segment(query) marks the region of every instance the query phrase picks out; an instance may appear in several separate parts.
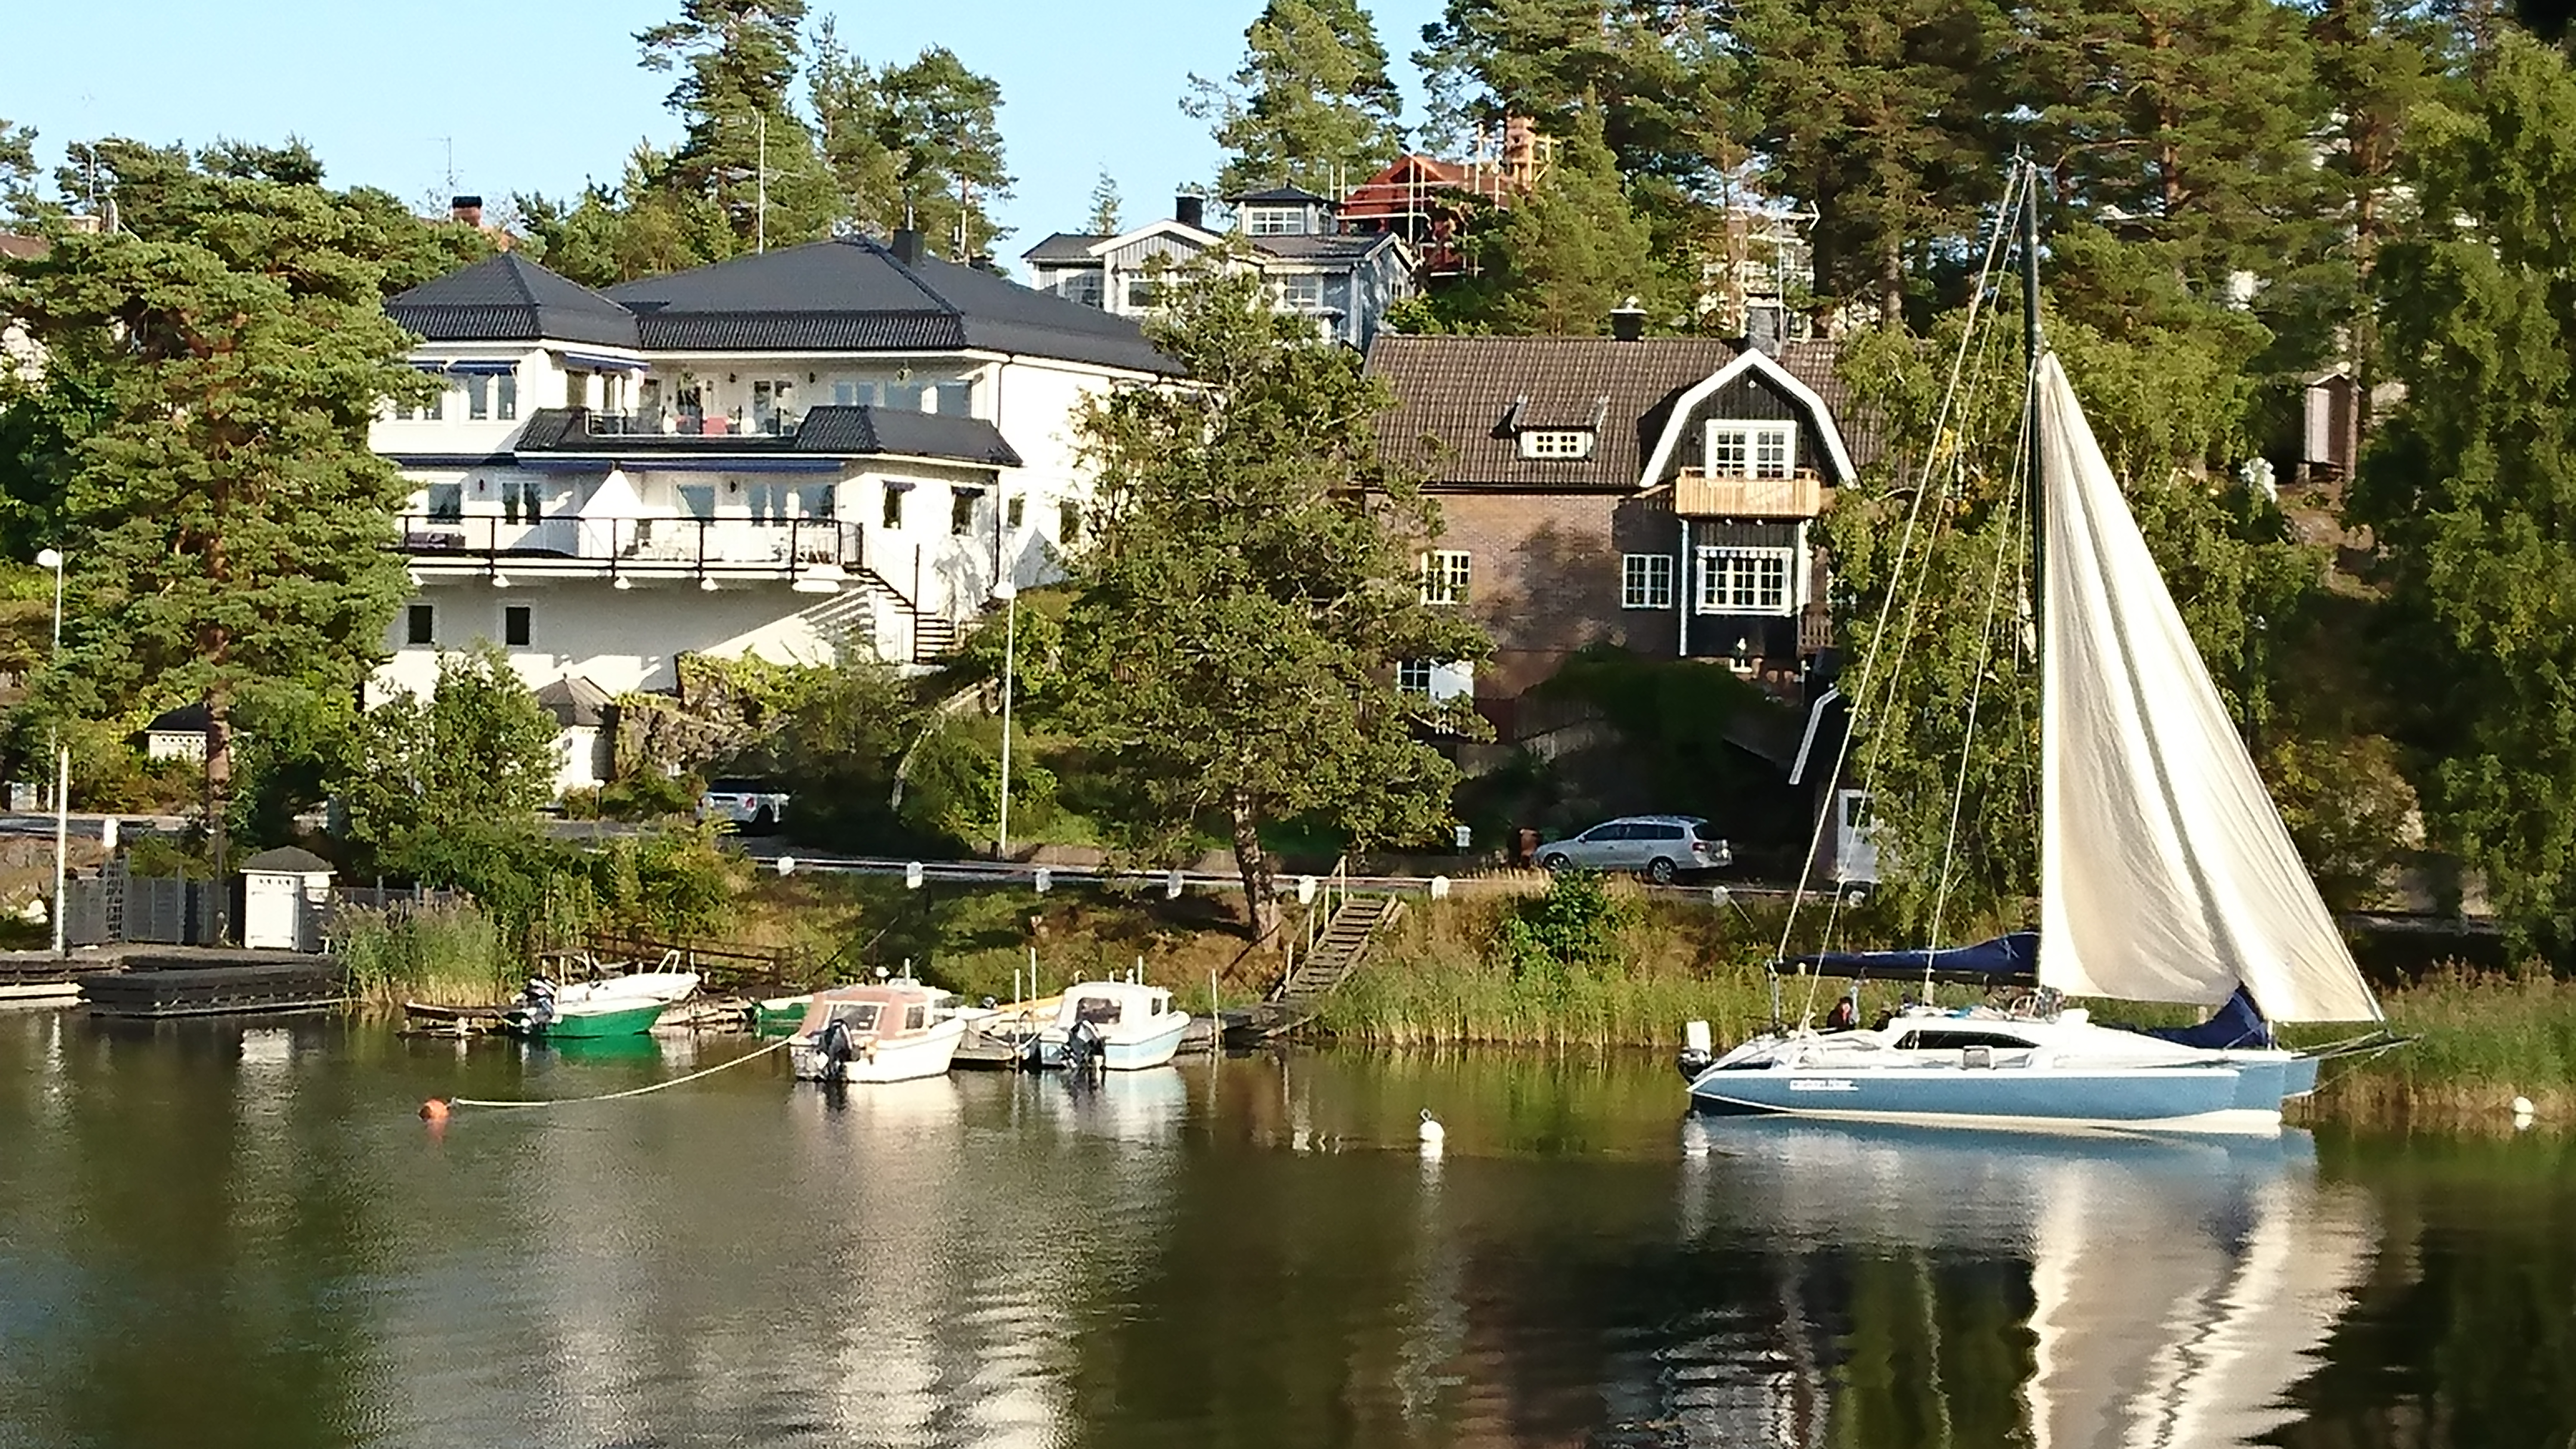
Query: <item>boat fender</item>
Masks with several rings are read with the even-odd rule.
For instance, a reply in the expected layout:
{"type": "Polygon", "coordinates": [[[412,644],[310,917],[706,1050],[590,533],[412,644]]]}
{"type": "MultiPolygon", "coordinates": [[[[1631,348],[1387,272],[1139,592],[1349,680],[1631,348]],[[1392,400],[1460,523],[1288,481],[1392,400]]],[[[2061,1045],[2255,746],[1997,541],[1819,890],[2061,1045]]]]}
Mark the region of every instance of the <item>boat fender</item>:
{"type": "Polygon", "coordinates": [[[1676,1059],[1677,1069],[1686,1081],[1694,1081],[1714,1064],[1715,1058],[1709,1024],[1703,1020],[1692,1020],[1685,1025],[1685,1046],[1676,1059]]]}

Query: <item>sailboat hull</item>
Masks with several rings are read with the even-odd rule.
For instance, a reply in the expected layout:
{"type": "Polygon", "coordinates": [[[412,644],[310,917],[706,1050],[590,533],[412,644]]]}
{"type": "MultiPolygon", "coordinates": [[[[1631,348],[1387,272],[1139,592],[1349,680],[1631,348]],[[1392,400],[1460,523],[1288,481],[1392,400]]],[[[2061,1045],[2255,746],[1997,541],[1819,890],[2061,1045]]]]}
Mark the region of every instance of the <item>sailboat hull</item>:
{"type": "Polygon", "coordinates": [[[1694,1108],[1718,1114],[1774,1114],[1836,1120],[2054,1130],[2108,1129],[2231,1134],[2277,1132],[2283,1104],[2301,1078],[2312,1087],[2315,1063],[2283,1058],[2122,1069],[1883,1067],[1862,1070],[1710,1069],[1691,1084],[1694,1108]]]}

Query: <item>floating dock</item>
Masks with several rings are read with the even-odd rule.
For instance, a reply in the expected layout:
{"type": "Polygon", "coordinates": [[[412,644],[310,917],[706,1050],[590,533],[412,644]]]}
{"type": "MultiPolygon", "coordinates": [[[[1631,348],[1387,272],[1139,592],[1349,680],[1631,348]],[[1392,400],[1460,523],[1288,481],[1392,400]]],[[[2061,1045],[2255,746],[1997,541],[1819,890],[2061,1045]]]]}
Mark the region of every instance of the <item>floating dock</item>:
{"type": "Polygon", "coordinates": [[[269,1014],[329,1009],[349,1000],[345,969],[336,958],[293,953],[237,951],[128,956],[123,971],[90,975],[80,983],[80,998],[96,1016],[147,1019],[216,1015],[269,1014]]]}

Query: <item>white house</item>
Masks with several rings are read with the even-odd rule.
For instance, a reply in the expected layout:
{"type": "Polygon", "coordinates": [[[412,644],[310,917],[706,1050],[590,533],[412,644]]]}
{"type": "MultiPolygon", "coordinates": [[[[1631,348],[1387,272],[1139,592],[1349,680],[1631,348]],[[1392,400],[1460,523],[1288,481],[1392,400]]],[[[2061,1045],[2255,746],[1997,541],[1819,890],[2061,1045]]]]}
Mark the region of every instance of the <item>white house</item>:
{"type": "Polygon", "coordinates": [[[820,241],[594,292],[508,252],[390,298],[387,315],[422,338],[413,362],[447,386],[428,408],[389,408],[370,440],[417,485],[397,537],[417,590],[397,620],[378,689],[424,691],[434,683],[438,653],[486,640],[499,645],[565,724],[564,786],[596,782],[600,702],[623,692],[672,688],[681,653],[826,663],[855,646],[907,664],[940,656],[1006,576],[1024,587],[1056,577],[1060,549],[1079,542],[1090,486],[1074,434],[1083,400],[1107,389],[1162,380],[1177,370],[1126,320],[925,254],[918,233],[898,232],[890,244],[855,238],[820,241]]]}
{"type": "MultiPolygon", "coordinates": [[[[1234,211],[1237,235],[1245,244],[1281,309],[1311,316],[1324,336],[1359,349],[1368,346],[1389,306],[1415,293],[1416,255],[1409,241],[1393,232],[1343,232],[1335,219],[1335,202],[1292,186],[1224,198],[1234,211]]],[[[1180,196],[1173,216],[1116,236],[1056,233],[1022,255],[1036,288],[1128,318],[1149,315],[1156,302],[1157,267],[1179,265],[1221,244],[1225,237],[1206,226],[1202,197],[1180,196]]]]}

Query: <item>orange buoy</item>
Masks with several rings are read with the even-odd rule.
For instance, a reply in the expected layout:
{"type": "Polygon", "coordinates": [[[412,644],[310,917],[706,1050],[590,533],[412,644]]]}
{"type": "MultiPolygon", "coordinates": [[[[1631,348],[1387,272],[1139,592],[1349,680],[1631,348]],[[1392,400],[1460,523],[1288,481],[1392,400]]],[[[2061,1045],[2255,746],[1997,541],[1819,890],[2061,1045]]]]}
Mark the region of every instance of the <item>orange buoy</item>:
{"type": "Polygon", "coordinates": [[[450,1108],[448,1102],[442,1099],[432,1098],[423,1102],[417,1114],[424,1120],[433,1123],[444,1122],[450,1114],[450,1108]]]}

